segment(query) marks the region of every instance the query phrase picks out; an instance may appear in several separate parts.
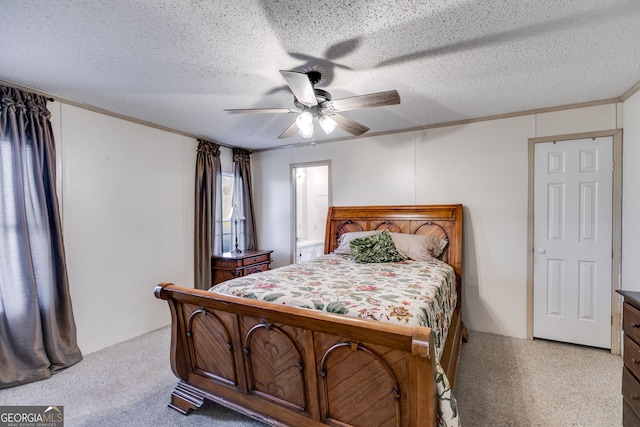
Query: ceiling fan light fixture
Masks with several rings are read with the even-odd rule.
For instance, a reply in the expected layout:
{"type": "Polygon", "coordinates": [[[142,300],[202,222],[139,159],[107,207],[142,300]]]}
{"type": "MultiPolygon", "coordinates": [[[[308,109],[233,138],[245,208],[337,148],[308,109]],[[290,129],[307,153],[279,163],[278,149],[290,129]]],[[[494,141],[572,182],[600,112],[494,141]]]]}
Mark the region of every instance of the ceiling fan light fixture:
{"type": "Polygon", "coordinates": [[[311,125],[305,128],[299,128],[298,132],[300,136],[304,139],[308,139],[312,137],[314,132],[313,124],[311,124],[311,125]]]}
{"type": "Polygon", "coordinates": [[[305,139],[311,138],[313,135],[313,115],[309,111],[305,111],[298,116],[296,120],[296,124],[299,130],[298,133],[305,139]]]}
{"type": "Polygon", "coordinates": [[[337,122],[327,115],[326,115],[319,117],[319,121],[320,125],[326,134],[329,134],[334,131],[337,126],[337,122]]]}
{"type": "Polygon", "coordinates": [[[307,128],[312,125],[313,120],[313,116],[310,112],[306,111],[305,111],[298,116],[296,120],[296,125],[297,125],[299,129],[307,128]]]}

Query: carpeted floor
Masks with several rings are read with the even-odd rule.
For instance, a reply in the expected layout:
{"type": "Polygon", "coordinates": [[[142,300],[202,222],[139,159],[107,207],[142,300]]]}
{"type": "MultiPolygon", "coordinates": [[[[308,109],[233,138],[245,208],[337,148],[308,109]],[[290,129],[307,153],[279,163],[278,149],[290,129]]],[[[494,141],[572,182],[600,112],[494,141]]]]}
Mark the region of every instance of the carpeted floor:
{"type": "MultiPolygon", "coordinates": [[[[480,426],[500,427],[569,426],[600,427],[621,425],[621,382],[622,360],[607,351],[539,340],[529,341],[470,331],[470,343],[463,344],[456,394],[464,427],[480,426]]],[[[8,389],[0,390],[0,406],[17,405],[64,405],[65,426],[184,426],[193,427],[210,426],[243,427],[264,425],[210,402],[194,413],[184,416],[168,408],[169,396],[177,381],[170,369],[168,351],[170,343],[169,328],[164,328],[130,341],[88,355],[77,365],[55,375],[51,379],[8,389]]]]}
{"type": "Polygon", "coordinates": [[[531,341],[471,331],[469,343],[463,344],[457,383],[456,395],[464,427],[506,426],[523,427],[545,426],[554,427],[574,426],[589,427],[622,426],[622,401],[621,390],[622,358],[611,354],[609,350],[605,350],[541,340],[531,341]]]}

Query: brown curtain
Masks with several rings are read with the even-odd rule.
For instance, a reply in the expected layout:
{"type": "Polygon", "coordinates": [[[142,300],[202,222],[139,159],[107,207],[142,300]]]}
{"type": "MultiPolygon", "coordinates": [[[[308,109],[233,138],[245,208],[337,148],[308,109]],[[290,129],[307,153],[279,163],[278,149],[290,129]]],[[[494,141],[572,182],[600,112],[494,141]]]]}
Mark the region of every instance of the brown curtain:
{"type": "Polygon", "coordinates": [[[48,378],[57,371],[79,362],[82,358],[76,339],[76,329],[70,296],[61,223],[56,192],[56,177],[55,146],[45,97],[6,87],[0,87],[0,331],[0,389],[48,378]]]}
{"type": "MultiPolygon", "coordinates": [[[[250,152],[234,147],[233,152],[234,189],[233,198],[233,204],[239,207],[246,219],[240,222],[238,232],[239,248],[249,250],[254,250],[258,249],[253,202],[250,157],[250,152]]],[[[233,236],[232,240],[233,242],[236,236],[233,236]]]]}
{"type": "Polygon", "coordinates": [[[221,205],[222,183],[222,176],[219,145],[209,141],[199,140],[196,162],[195,191],[195,269],[194,284],[196,289],[208,289],[212,286],[211,267],[211,255],[222,253],[222,209],[221,205]]]}

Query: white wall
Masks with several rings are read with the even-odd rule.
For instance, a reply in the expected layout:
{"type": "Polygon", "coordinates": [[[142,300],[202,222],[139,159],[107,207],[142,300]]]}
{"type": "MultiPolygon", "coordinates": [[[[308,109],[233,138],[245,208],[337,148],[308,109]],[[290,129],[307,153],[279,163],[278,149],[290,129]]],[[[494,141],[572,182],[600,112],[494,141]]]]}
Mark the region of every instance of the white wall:
{"type": "Polygon", "coordinates": [[[526,262],[527,216],[527,141],[533,131],[533,116],[513,118],[430,130],[418,132],[416,186],[416,204],[459,203],[464,204],[463,307],[465,322],[473,329],[521,337],[526,331],[526,262]],[[505,301],[521,301],[522,305],[506,304],[505,301]]]}
{"type": "MultiPolygon", "coordinates": [[[[289,164],[323,160],[332,160],[333,205],[440,203],[461,203],[465,204],[464,318],[472,329],[520,337],[526,337],[526,248],[527,138],[616,128],[616,104],[384,136],[255,153],[251,159],[260,248],[274,249],[274,266],[289,264],[292,225],[289,164]]],[[[153,287],[162,280],[193,287],[193,182],[197,141],[191,139],[57,102],[49,105],[57,145],[59,197],[62,210],[71,292],[80,348],[86,354],[169,324],[170,319],[167,304],[153,297],[153,287]]],[[[623,288],[640,290],[635,280],[640,264],[632,262],[640,253],[640,237],[635,223],[640,214],[640,195],[633,191],[640,175],[634,166],[640,159],[640,95],[636,95],[624,103],[623,288]]],[[[222,149],[223,170],[231,172],[231,150],[222,149]]]]}
{"type": "Polygon", "coordinates": [[[292,259],[291,248],[291,243],[293,239],[292,214],[293,210],[291,193],[290,164],[296,162],[291,159],[291,150],[277,150],[251,154],[252,182],[254,194],[254,208],[256,212],[256,227],[258,235],[257,239],[258,247],[275,251],[272,254],[272,267],[290,264],[292,259]]]}
{"type": "Polygon", "coordinates": [[[627,290],[640,291],[640,253],[640,226],[638,225],[640,217],[640,170],[638,166],[640,162],[640,91],[624,102],[623,110],[623,199],[622,252],[622,288],[627,290]]]}
{"type": "Polygon", "coordinates": [[[156,299],[153,294],[154,285],[164,281],[193,287],[193,241],[194,185],[196,140],[100,114],[66,104],[56,102],[49,105],[57,144],[59,197],[62,210],[65,243],[71,295],[80,349],[86,354],[170,324],[170,314],[166,302],[156,299]]]}
{"type": "Polygon", "coordinates": [[[286,201],[290,199],[288,172],[290,163],[332,160],[333,205],[372,205],[461,203],[465,205],[464,216],[463,317],[470,329],[524,338],[526,333],[528,138],[613,129],[617,122],[617,104],[599,106],[509,118],[412,132],[261,152],[252,155],[254,192],[257,198],[259,243],[262,249],[274,249],[274,266],[288,264],[290,257],[290,207],[286,201]]]}

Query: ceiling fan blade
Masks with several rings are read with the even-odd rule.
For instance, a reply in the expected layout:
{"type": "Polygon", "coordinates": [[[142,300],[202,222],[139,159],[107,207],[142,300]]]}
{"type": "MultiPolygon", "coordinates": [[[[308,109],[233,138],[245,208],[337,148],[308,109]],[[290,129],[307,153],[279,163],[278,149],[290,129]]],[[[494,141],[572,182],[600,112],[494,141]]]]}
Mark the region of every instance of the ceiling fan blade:
{"type": "Polygon", "coordinates": [[[258,109],[224,109],[225,112],[234,113],[299,113],[300,111],[295,109],[287,108],[262,108],[258,109]]]}
{"type": "Polygon", "coordinates": [[[292,137],[296,135],[298,131],[298,126],[297,128],[296,122],[293,122],[279,137],[278,135],[278,139],[288,138],[292,137]]]}
{"type": "Polygon", "coordinates": [[[335,112],[341,112],[364,108],[392,105],[400,104],[400,94],[395,90],[382,92],[358,96],[329,101],[325,103],[324,107],[330,111],[335,112]]]}
{"type": "Polygon", "coordinates": [[[280,72],[287,82],[296,99],[302,104],[310,107],[317,105],[317,99],[312,85],[307,74],[298,72],[281,70],[280,72]]]}
{"type": "Polygon", "coordinates": [[[341,115],[337,114],[331,114],[330,117],[336,122],[338,127],[355,136],[358,136],[368,131],[369,128],[353,120],[341,115]]]}

